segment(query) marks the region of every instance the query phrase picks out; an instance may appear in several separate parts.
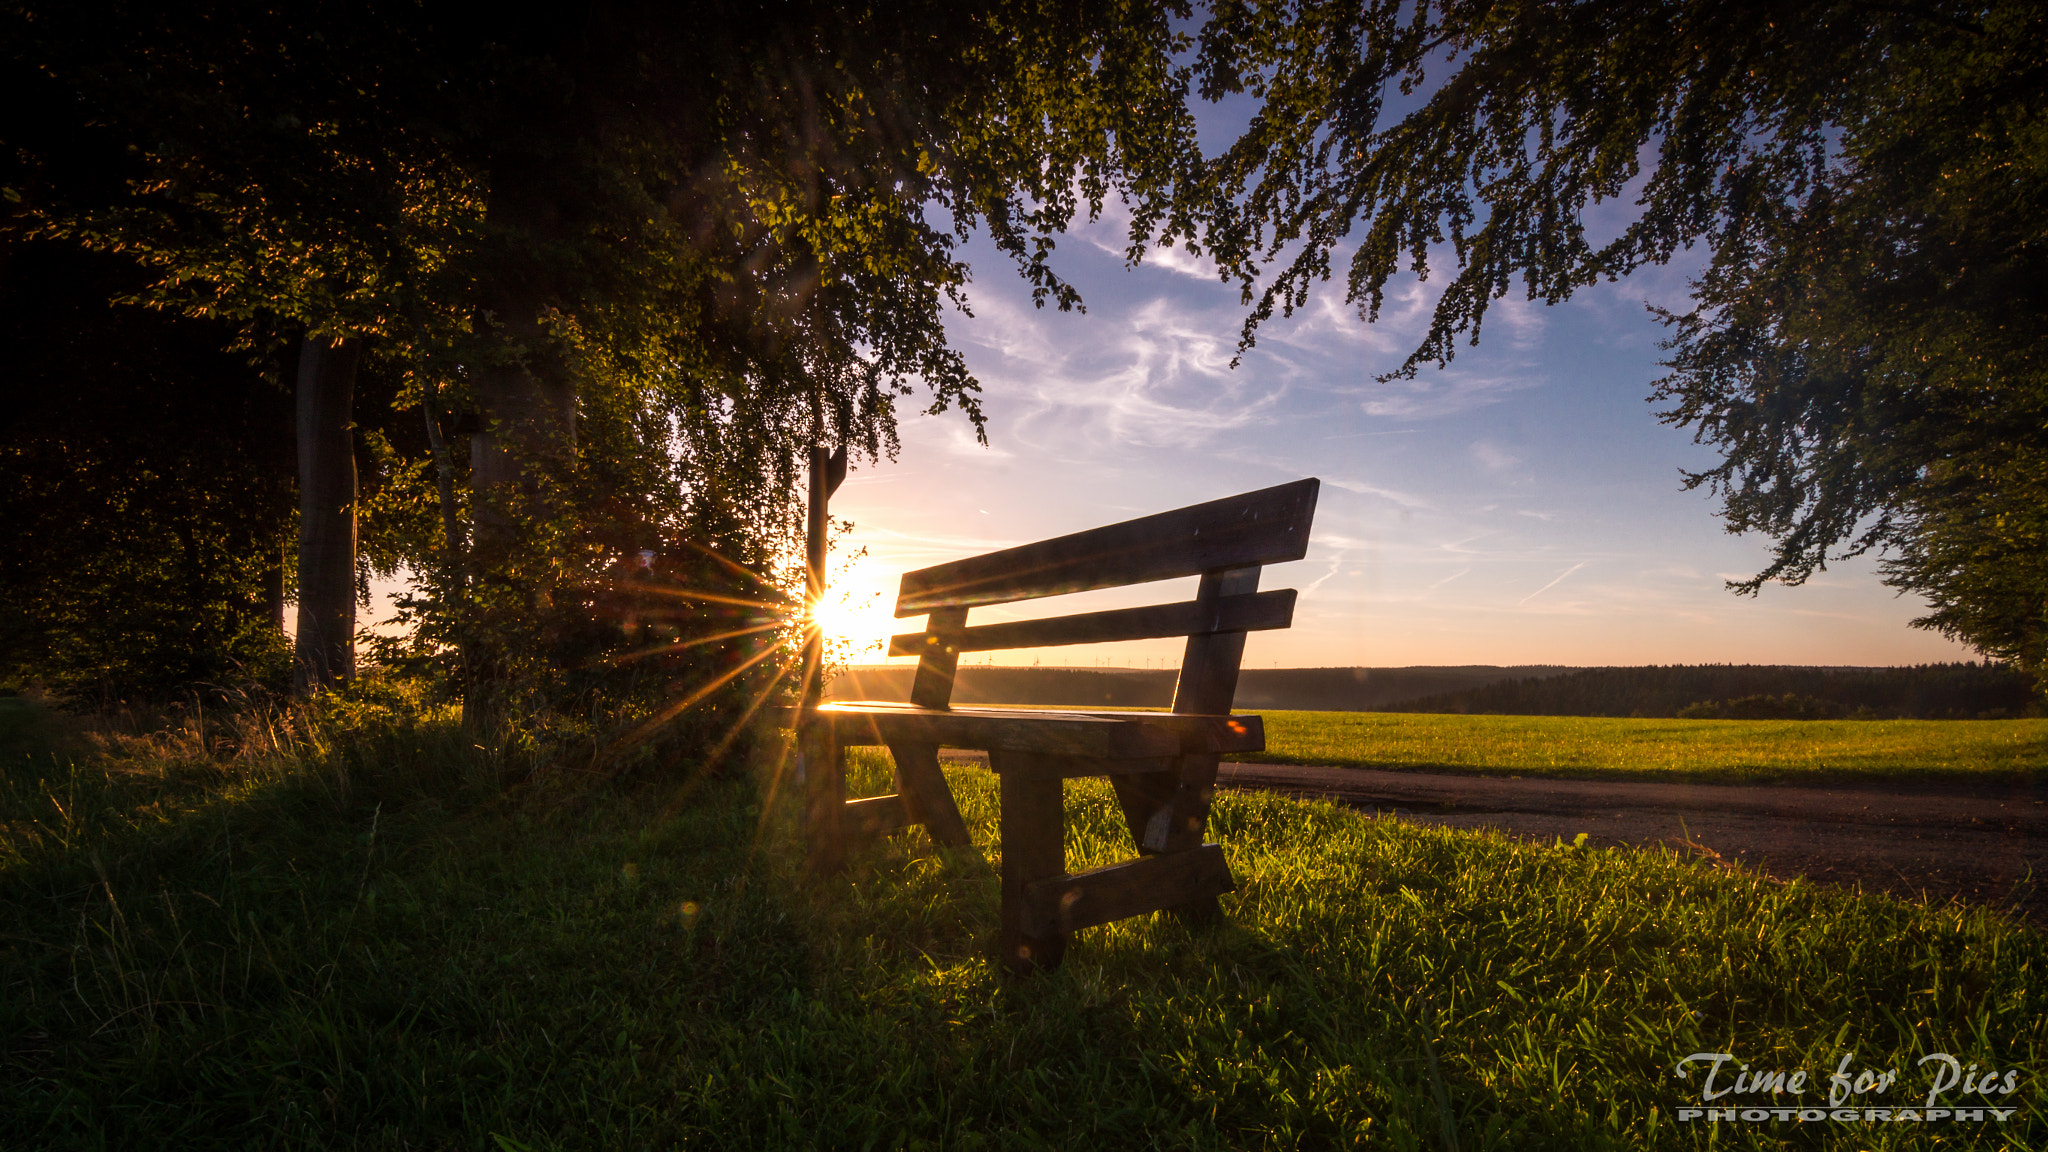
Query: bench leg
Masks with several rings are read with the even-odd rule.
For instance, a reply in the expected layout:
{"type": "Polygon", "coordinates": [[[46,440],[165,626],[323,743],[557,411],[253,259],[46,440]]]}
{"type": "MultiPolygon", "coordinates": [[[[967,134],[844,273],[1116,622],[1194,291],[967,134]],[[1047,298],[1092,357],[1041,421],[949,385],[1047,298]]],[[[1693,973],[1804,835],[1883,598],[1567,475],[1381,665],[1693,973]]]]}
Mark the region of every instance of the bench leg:
{"type": "Polygon", "coordinates": [[[924,824],[934,843],[948,847],[967,847],[970,840],[965,824],[939,766],[937,745],[890,745],[896,769],[898,792],[903,797],[912,820],[924,824]]]}
{"type": "Polygon", "coordinates": [[[837,871],[844,863],[844,830],[842,826],[845,805],[844,749],[820,725],[800,732],[804,772],[807,852],[807,865],[813,873],[823,874],[837,871]]]}
{"type": "Polygon", "coordinates": [[[1166,825],[1179,781],[1178,774],[1170,771],[1152,773],[1111,776],[1110,780],[1124,814],[1134,842],[1140,852],[1149,853],[1159,850],[1152,843],[1163,844],[1166,825]]]}
{"type": "MultiPolygon", "coordinates": [[[[1184,852],[1200,847],[1213,795],[1219,757],[1213,754],[1189,754],[1180,758],[1179,771],[1111,777],[1139,852],[1150,855],[1184,852]]],[[[1204,896],[1170,909],[1186,923],[1199,924],[1214,921],[1221,913],[1215,896],[1204,896]]]]}
{"type": "MultiPolygon", "coordinates": [[[[1167,833],[1163,847],[1165,853],[1187,852],[1201,846],[1212,801],[1220,757],[1214,754],[1191,754],[1182,757],[1180,778],[1172,799],[1170,815],[1165,822],[1167,833]]],[[[1213,923],[1221,917],[1220,903],[1215,895],[1205,895],[1168,909],[1185,923],[1193,926],[1213,923]]]]}
{"type": "Polygon", "coordinates": [[[1026,932],[1027,888],[1033,882],[1065,875],[1062,782],[1056,774],[1032,770],[1036,757],[991,753],[992,762],[1000,777],[1001,817],[1001,927],[997,959],[1009,973],[1020,976],[1056,968],[1063,956],[1068,936],[1056,930],[1037,936],[1026,932]]]}
{"type": "Polygon", "coordinates": [[[1183,851],[1200,846],[1213,798],[1220,757],[1214,754],[1190,754],[1182,757],[1178,782],[1171,799],[1171,815],[1161,823],[1166,834],[1156,850],[1167,852],[1183,851]]]}

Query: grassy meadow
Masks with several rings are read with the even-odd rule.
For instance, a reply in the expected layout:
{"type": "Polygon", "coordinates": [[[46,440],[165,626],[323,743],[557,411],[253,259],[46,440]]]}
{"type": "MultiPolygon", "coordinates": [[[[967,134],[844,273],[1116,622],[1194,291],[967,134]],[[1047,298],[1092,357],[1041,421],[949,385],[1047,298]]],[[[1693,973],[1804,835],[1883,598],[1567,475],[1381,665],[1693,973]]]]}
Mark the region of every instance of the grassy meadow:
{"type": "Polygon", "coordinates": [[[1544,776],[1800,783],[1852,778],[1895,779],[2036,780],[2048,774],[2048,719],[1974,720],[1695,720],[1263,710],[1268,750],[1241,758],[1261,762],[1544,776]]]}
{"type": "MultiPolygon", "coordinates": [[[[603,783],[559,773],[530,780],[516,754],[463,740],[447,713],[386,701],[304,716],[246,716],[156,730],[87,724],[55,740],[22,709],[0,714],[0,1149],[35,1148],[1195,1148],[1576,1149],[2042,1147],[2033,1077],[2048,1055],[2048,938],[1984,910],[1924,907],[1771,881],[1655,852],[1548,847],[1369,818],[1338,807],[1249,793],[1219,796],[1214,827],[1239,881],[1222,925],[1193,931],[1164,916],[1084,931],[1057,974],[1010,984],[982,956],[996,923],[997,882],[981,852],[939,854],[916,830],[862,853],[843,876],[807,881],[774,755],[727,776],[677,770],[603,783]],[[1902,1107],[1925,1094],[1925,1053],[2021,1072],[2007,1123],[1677,1123],[1699,1084],[1674,1078],[1675,1062],[1704,1050],[1823,1081],[1839,1062],[1900,1072],[1900,1087],[1875,1103],[1902,1107]]],[[[1070,867],[1124,858],[1129,844],[1102,781],[1069,785],[1070,867]]],[[[993,850],[996,786],[983,769],[948,769],[980,848],[993,850]]],[[[885,758],[856,753],[860,788],[882,788],[885,758]]]]}

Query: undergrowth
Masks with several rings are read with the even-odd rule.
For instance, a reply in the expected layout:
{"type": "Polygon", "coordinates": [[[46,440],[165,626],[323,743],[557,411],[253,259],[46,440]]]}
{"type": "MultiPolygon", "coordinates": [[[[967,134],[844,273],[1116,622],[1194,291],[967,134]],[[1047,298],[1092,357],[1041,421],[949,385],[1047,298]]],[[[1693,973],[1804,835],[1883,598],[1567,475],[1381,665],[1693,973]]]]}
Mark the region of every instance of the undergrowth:
{"type": "MultiPolygon", "coordinates": [[[[1239,883],[1220,926],[1191,931],[1170,917],[1145,917],[1083,932],[1056,974],[1009,983],[982,956],[996,924],[994,777],[975,767],[947,771],[981,851],[940,853],[916,830],[859,854],[844,875],[808,881],[775,757],[726,775],[688,764],[611,783],[543,772],[462,737],[453,717],[395,700],[270,720],[13,736],[0,803],[0,1148],[330,1148],[946,1147],[1288,1148],[2039,1147],[2032,1076],[2044,1057],[2043,937],[1994,913],[1789,885],[1652,852],[1537,845],[1376,819],[1328,805],[1239,792],[1218,797],[1214,827],[1239,883]],[[1926,1053],[2019,1072],[2006,1123],[1677,1123],[1700,1089],[1673,1069],[1691,1052],[1730,1052],[1757,1070],[1807,1070],[1811,1106],[1840,1062],[1900,1072],[1898,1087],[1855,1102],[1907,1108],[1926,1094],[1926,1053]]],[[[1069,784],[1070,867],[1107,863],[1130,853],[1107,787],[1069,784]]],[[[886,757],[856,754],[857,786],[882,790],[886,757]]],[[[1751,1094],[1722,1104],[1791,1106],[1751,1094]]]]}

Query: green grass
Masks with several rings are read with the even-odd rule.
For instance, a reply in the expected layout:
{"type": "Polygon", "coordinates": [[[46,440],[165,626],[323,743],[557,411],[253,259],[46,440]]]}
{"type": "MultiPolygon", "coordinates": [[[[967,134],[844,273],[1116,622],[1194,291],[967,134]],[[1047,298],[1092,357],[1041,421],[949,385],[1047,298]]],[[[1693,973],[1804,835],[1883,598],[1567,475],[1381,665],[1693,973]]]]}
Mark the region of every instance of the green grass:
{"type": "Polygon", "coordinates": [[[1801,721],[1752,721],[1264,711],[1267,751],[1242,758],[1262,762],[1541,776],[1816,782],[1847,778],[2033,780],[2048,774],[2048,719],[1968,721],[1879,720],[1801,721]]]}
{"type": "MultiPolygon", "coordinates": [[[[1219,796],[1214,827],[1239,881],[1223,925],[1198,932],[1156,916],[1085,931],[1052,977],[1007,984],[982,956],[996,922],[997,884],[977,854],[938,855],[917,831],[861,855],[842,877],[805,881],[788,804],[754,777],[503,788],[503,760],[461,741],[445,715],[396,712],[175,736],[104,735],[85,752],[13,754],[0,793],[0,1148],[1307,1148],[1612,1149],[1709,1147],[1708,1127],[1673,1123],[1688,1096],[1672,1065],[1692,1051],[1732,1051],[1756,1068],[1831,1070],[1842,1054],[1902,1073],[1888,1104],[1926,1091],[1914,1060],[1933,1050],[2021,1071],[2020,1111],[2007,1124],[1720,1124],[1716,1147],[2041,1147],[2033,1074],[2048,1056],[2048,939],[1985,910],[1920,907],[1713,869],[1660,853],[1548,847],[1370,819],[1340,808],[1248,793],[1219,796]]],[[[1078,868],[1129,853],[1106,786],[1070,784],[1070,862],[1078,868]]],[[[995,780],[977,768],[948,771],[981,846],[993,837],[995,780]]],[[[884,761],[856,755],[862,786],[878,788],[884,761]]]]}

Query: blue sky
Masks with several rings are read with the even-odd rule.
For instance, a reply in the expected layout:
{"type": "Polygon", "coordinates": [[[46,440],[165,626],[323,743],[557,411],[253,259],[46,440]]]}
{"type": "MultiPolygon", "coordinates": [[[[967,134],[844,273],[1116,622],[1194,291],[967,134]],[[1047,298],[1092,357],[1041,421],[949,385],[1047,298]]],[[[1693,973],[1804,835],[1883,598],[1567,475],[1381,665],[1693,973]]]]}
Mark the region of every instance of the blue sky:
{"type": "MultiPolygon", "coordinates": [[[[1124,267],[1122,220],[1113,212],[1063,239],[1054,264],[1083,291],[1087,314],[1038,310],[1005,259],[980,240],[970,247],[972,318],[955,315],[948,330],[984,385],[990,444],[981,448],[959,414],[905,417],[899,461],[855,468],[832,508],[856,527],[838,546],[832,625],[853,635],[849,659],[880,659],[866,644],[920,623],[890,619],[897,578],[908,569],[1313,475],[1324,481],[1308,559],[1268,570],[1262,586],[1303,591],[1292,630],[1252,635],[1247,666],[1732,662],[1881,665],[1971,658],[1968,650],[1907,624],[1925,607],[1882,586],[1869,560],[1834,565],[1799,588],[1772,586],[1750,599],[1723,590],[1766,562],[1767,541],[1727,535],[1706,493],[1681,491],[1679,470],[1713,461],[1684,431],[1659,424],[1648,402],[1662,330],[1643,305],[1684,301],[1687,267],[1654,268],[1552,308],[1505,298],[1489,313],[1481,346],[1464,348],[1448,370],[1425,368],[1414,381],[1374,383],[1418,342],[1434,293],[1413,280],[1397,285],[1377,325],[1364,325],[1333,283],[1292,318],[1272,320],[1238,369],[1229,368],[1244,310],[1237,293],[1186,252],[1153,253],[1136,269],[1124,267]]],[[[1165,641],[990,655],[995,663],[1158,666],[1177,663],[1179,643],[1165,641]]],[[[1183,583],[975,611],[977,623],[1180,598],[1193,586],[1183,583]]]]}

